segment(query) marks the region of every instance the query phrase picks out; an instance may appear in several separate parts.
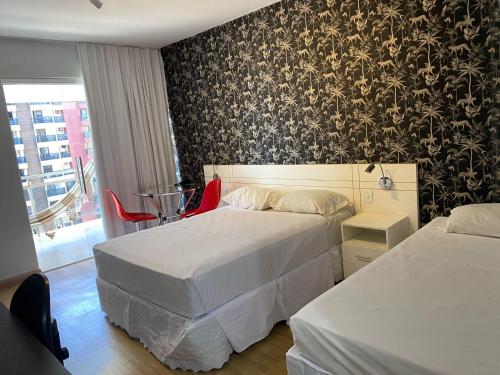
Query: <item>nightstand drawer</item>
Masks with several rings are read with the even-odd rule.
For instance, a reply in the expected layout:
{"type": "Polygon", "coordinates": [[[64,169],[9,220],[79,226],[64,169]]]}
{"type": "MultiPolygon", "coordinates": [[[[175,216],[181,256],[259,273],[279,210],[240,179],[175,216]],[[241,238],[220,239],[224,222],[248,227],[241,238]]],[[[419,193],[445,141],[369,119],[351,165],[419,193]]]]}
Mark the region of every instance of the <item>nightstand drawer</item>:
{"type": "Polygon", "coordinates": [[[361,246],[352,243],[348,242],[342,244],[342,253],[344,265],[344,277],[348,277],[349,275],[363,267],[382,255],[385,254],[386,251],[382,249],[372,248],[361,246]]]}
{"type": "Polygon", "coordinates": [[[365,265],[367,265],[363,263],[362,265],[360,262],[354,262],[346,261],[344,258],[343,262],[343,266],[344,278],[346,278],[348,277],[360,269],[365,265]]]}

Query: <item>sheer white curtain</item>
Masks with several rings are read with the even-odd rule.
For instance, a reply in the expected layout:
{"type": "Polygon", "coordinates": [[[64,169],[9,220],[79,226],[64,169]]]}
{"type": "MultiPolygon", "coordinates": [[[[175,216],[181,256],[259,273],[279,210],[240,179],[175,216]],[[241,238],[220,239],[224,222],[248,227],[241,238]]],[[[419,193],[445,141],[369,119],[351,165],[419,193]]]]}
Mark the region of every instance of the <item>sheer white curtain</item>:
{"type": "MultiPolygon", "coordinates": [[[[147,189],[153,189],[176,182],[174,152],[168,118],[168,104],[163,64],[159,51],[155,49],[89,44],[78,44],[82,73],[86,89],[94,146],[94,155],[102,205],[105,231],[109,238],[125,234],[133,230],[134,226],[126,224],[118,220],[109,199],[104,192],[105,187],[115,191],[127,210],[139,211],[144,209],[144,202],[132,194],[147,189]]],[[[149,211],[155,211],[149,206],[149,211]]],[[[166,209],[172,210],[173,206],[166,209]]]]}

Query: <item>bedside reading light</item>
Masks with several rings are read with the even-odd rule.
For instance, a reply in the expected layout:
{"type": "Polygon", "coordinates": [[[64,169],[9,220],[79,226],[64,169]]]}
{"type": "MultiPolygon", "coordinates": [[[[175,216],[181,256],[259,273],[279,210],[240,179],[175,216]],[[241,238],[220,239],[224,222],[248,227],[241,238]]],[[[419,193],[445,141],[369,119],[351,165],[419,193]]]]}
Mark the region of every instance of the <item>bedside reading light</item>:
{"type": "Polygon", "coordinates": [[[213,170],[213,177],[214,181],[215,179],[219,179],[220,178],[216,170],[215,164],[213,162],[212,166],[213,170]]]}
{"type": "MultiPolygon", "coordinates": [[[[390,177],[386,177],[383,170],[381,163],[381,161],[378,162],[382,173],[382,177],[380,177],[379,181],[379,185],[381,189],[385,190],[389,190],[390,189],[392,185],[392,181],[390,177]]],[[[365,168],[365,172],[370,173],[375,169],[375,163],[370,163],[366,169],[365,168]]]]}
{"type": "Polygon", "coordinates": [[[101,9],[101,8],[103,4],[101,0],[89,0],[97,9],[101,9]]]}

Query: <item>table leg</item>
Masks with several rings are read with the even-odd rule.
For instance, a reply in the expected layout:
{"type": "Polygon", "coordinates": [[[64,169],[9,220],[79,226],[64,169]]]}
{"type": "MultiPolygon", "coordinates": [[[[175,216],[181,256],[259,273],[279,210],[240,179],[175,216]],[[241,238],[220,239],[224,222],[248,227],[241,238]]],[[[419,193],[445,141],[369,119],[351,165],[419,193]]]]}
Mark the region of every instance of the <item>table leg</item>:
{"type": "Polygon", "coordinates": [[[158,214],[158,226],[160,226],[166,222],[166,218],[162,210],[161,204],[158,200],[157,202],[152,195],[149,195],[148,197],[152,204],[156,209],[158,214]]]}

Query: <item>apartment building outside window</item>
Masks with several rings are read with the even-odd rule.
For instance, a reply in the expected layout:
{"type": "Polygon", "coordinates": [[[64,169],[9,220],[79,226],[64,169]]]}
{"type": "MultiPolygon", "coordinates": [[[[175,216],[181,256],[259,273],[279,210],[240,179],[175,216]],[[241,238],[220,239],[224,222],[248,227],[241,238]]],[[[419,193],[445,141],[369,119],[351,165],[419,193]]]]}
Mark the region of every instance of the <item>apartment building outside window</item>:
{"type": "Polygon", "coordinates": [[[9,121],[17,158],[20,181],[23,187],[26,209],[30,217],[39,263],[43,271],[61,265],[57,262],[77,261],[92,255],[92,245],[104,239],[99,202],[95,191],[96,181],[92,159],[92,147],[88,117],[83,86],[78,83],[52,83],[44,84],[16,83],[0,85],[4,90],[9,121]],[[87,191],[75,187],[80,180],[73,159],[81,160],[87,191]],[[65,253],[64,258],[48,259],[52,251],[65,253]]]}

